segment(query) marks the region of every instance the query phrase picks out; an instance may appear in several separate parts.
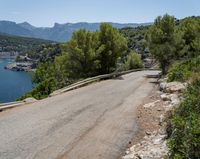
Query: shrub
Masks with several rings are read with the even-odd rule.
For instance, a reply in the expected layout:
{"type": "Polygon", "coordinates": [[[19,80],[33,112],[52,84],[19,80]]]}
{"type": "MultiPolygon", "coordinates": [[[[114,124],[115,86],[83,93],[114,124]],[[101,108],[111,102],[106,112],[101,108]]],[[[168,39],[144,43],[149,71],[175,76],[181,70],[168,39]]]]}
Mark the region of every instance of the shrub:
{"type": "Polygon", "coordinates": [[[200,55],[199,57],[183,61],[179,62],[177,62],[171,66],[170,70],[169,68],[168,77],[168,82],[177,81],[184,82],[188,80],[192,77],[193,74],[200,73],[200,55]]]}
{"type": "Polygon", "coordinates": [[[181,104],[175,111],[174,117],[171,120],[171,126],[172,132],[171,130],[170,138],[168,143],[170,150],[171,154],[171,158],[179,159],[186,158],[196,159],[200,158],[200,100],[199,102],[200,94],[200,78],[196,78],[188,88],[184,94],[184,100],[181,104]]]}
{"type": "Polygon", "coordinates": [[[172,66],[169,70],[168,77],[168,82],[177,81],[183,82],[187,80],[188,80],[192,73],[191,72],[190,70],[189,72],[188,66],[188,62],[178,62],[173,65],[172,66]]]}
{"type": "Polygon", "coordinates": [[[140,57],[136,52],[133,51],[128,55],[127,60],[125,63],[125,69],[128,70],[132,69],[143,68],[143,64],[140,57]]]}
{"type": "Polygon", "coordinates": [[[27,93],[23,96],[16,100],[22,100],[29,97],[35,97],[33,98],[40,100],[38,99],[42,99],[48,97],[48,95],[52,92],[56,90],[56,86],[55,83],[56,85],[55,79],[51,78],[52,79],[49,79],[39,83],[33,90],[27,93]]]}

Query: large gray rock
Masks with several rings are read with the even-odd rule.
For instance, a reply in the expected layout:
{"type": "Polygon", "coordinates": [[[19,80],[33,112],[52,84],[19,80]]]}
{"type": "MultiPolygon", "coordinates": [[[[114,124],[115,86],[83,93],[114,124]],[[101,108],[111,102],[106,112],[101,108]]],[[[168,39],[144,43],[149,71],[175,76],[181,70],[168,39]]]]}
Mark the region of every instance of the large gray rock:
{"type": "Polygon", "coordinates": [[[181,102],[177,94],[171,94],[170,97],[172,106],[178,106],[180,103],[181,102]]]}
{"type": "Polygon", "coordinates": [[[170,94],[169,94],[164,93],[160,95],[160,96],[163,101],[171,101],[171,99],[170,94]]]}
{"type": "Polygon", "coordinates": [[[171,106],[176,106],[180,104],[180,100],[178,95],[176,94],[172,94],[164,93],[160,95],[161,99],[164,101],[169,101],[169,104],[173,105],[171,106]]]}
{"type": "Polygon", "coordinates": [[[160,85],[160,91],[164,91],[165,90],[167,86],[167,82],[161,82],[160,85]]]}
{"type": "Polygon", "coordinates": [[[186,88],[187,84],[186,83],[174,82],[166,83],[168,82],[164,82],[160,83],[160,90],[166,93],[170,93],[181,92],[186,88]]]}

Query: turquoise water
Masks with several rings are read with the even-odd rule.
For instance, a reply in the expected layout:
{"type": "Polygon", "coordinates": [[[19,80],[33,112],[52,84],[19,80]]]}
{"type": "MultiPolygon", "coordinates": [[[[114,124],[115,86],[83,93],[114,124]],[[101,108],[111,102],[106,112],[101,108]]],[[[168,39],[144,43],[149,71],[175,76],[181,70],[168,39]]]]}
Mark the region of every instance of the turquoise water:
{"type": "Polygon", "coordinates": [[[23,95],[27,92],[31,90],[33,87],[32,80],[31,82],[31,77],[30,73],[24,72],[16,72],[4,69],[4,66],[12,62],[10,59],[0,59],[0,103],[6,102],[10,102],[14,101],[18,98],[23,95]]]}

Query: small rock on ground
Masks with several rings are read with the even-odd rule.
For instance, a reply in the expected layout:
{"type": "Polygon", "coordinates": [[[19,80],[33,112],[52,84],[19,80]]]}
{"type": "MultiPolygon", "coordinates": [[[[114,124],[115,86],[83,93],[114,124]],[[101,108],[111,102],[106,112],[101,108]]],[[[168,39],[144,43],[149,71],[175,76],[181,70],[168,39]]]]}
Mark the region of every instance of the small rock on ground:
{"type": "Polygon", "coordinates": [[[25,103],[32,103],[37,101],[37,99],[30,97],[31,98],[27,98],[23,100],[25,103]]]}

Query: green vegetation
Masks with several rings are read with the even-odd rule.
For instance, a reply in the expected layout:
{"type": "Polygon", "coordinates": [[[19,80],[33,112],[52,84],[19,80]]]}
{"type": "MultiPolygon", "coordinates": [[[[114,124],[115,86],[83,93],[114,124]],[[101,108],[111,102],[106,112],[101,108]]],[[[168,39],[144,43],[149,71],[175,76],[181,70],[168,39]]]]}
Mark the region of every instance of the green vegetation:
{"type": "Polygon", "coordinates": [[[163,17],[158,17],[155,21],[154,25],[150,29],[147,36],[147,41],[150,52],[159,62],[162,69],[163,74],[166,74],[168,71],[168,80],[169,82],[173,81],[188,82],[189,86],[184,94],[184,99],[178,108],[176,108],[170,120],[170,125],[168,129],[169,135],[169,140],[168,144],[170,149],[170,158],[177,159],[195,158],[194,159],[200,158],[200,105],[199,101],[200,93],[200,48],[199,50],[200,42],[200,17],[189,17],[179,21],[173,17],[168,15],[164,15],[163,17]]]}
{"type": "Polygon", "coordinates": [[[64,58],[66,62],[65,64],[64,62],[66,69],[67,67],[68,76],[71,78],[75,79],[84,78],[96,75],[97,73],[98,62],[99,63],[97,56],[98,42],[98,34],[94,33],[81,29],[73,34],[72,39],[67,43],[62,45],[63,51],[63,56],[59,58],[64,58]]]}
{"type": "Polygon", "coordinates": [[[171,131],[169,135],[170,136],[168,144],[171,152],[171,158],[179,159],[180,158],[200,158],[200,105],[199,101],[200,93],[200,57],[195,58],[175,63],[169,71],[168,78],[169,81],[179,81],[183,82],[190,81],[190,84],[184,94],[184,101],[180,105],[175,111],[173,116],[170,122],[170,127],[171,131]]]}
{"type": "Polygon", "coordinates": [[[168,80],[169,82],[174,81],[178,81],[183,82],[187,81],[195,74],[199,74],[200,72],[200,56],[198,56],[198,57],[186,60],[184,60],[177,62],[171,66],[171,68],[169,70],[168,76],[168,80]]]}
{"type": "Polygon", "coordinates": [[[107,23],[100,25],[99,40],[99,46],[97,51],[99,62],[99,72],[102,74],[109,73],[115,70],[116,69],[117,59],[124,56],[127,50],[127,42],[125,38],[120,34],[118,30],[114,28],[109,24],[105,24],[107,23]]]}
{"type": "Polygon", "coordinates": [[[40,82],[35,88],[34,87],[32,91],[27,93],[23,96],[18,99],[19,101],[29,97],[33,97],[37,99],[42,99],[48,97],[49,94],[56,89],[55,82],[53,78],[48,78],[50,79],[45,80],[42,82],[40,82]]]}
{"type": "Polygon", "coordinates": [[[125,70],[137,69],[138,68],[143,68],[143,63],[142,63],[140,55],[139,56],[136,52],[132,51],[128,56],[126,61],[124,65],[125,65],[125,70]]]}
{"type": "Polygon", "coordinates": [[[140,27],[132,28],[124,28],[120,29],[120,31],[124,36],[125,37],[127,38],[128,42],[128,48],[130,51],[133,50],[137,51],[138,53],[142,55],[142,59],[143,59],[149,55],[149,51],[146,49],[145,42],[145,37],[150,27],[151,26],[138,26],[140,27]]]}
{"type": "Polygon", "coordinates": [[[191,58],[196,57],[200,55],[200,17],[189,17],[182,20],[179,25],[179,28],[182,33],[182,38],[184,41],[184,56],[188,58],[191,58]]]}
{"type": "Polygon", "coordinates": [[[199,77],[195,78],[188,88],[184,95],[184,100],[181,104],[176,110],[174,115],[171,120],[171,129],[170,138],[168,144],[170,149],[171,157],[171,158],[178,159],[196,159],[200,158],[200,104],[199,100],[200,96],[200,81],[199,77]]]}
{"type": "Polygon", "coordinates": [[[173,16],[165,15],[162,17],[159,16],[155,21],[154,24],[150,29],[146,37],[148,47],[149,47],[150,52],[157,61],[159,61],[163,74],[166,74],[170,65],[175,61],[179,59],[188,59],[196,57],[200,54],[200,18],[198,17],[189,17],[179,21],[174,18],[173,16]]]}
{"type": "Polygon", "coordinates": [[[50,61],[54,60],[55,57],[61,54],[61,49],[60,44],[53,43],[51,44],[44,44],[38,47],[36,47],[34,51],[30,51],[27,53],[29,58],[33,59],[37,61],[42,62],[50,61]]]}
{"type": "Polygon", "coordinates": [[[162,17],[160,16],[156,19],[154,24],[150,29],[147,36],[147,42],[150,52],[153,56],[153,57],[159,61],[162,71],[163,74],[166,74],[169,66],[173,61],[179,58],[181,53],[183,52],[179,51],[182,49],[184,41],[182,40],[180,31],[179,30],[176,26],[176,22],[174,17],[173,16],[165,15],[162,17]]]}
{"type": "Polygon", "coordinates": [[[0,52],[13,52],[11,51],[22,53],[20,54],[25,54],[30,52],[34,52],[35,50],[43,45],[50,44],[54,42],[46,40],[31,38],[21,37],[5,34],[0,33],[0,52]]]}
{"type": "Polygon", "coordinates": [[[189,158],[194,159],[200,158],[200,104],[199,100],[200,96],[200,17],[189,17],[182,20],[176,20],[173,16],[165,15],[163,17],[159,17],[155,20],[154,25],[150,29],[146,37],[148,47],[152,55],[160,64],[163,74],[168,73],[167,77],[169,82],[176,81],[184,82],[188,82],[189,85],[183,96],[184,99],[178,108],[175,109],[169,123],[168,132],[169,138],[168,143],[170,150],[170,158],[177,159],[185,159],[189,158]]]}
{"type": "MultiPolygon", "coordinates": [[[[110,73],[117,70],[118,63],[122,63],[119,65],[127,65],[127,69],[142,67],[142,63],[139,56],[134,52],[128,56],[127,40],[122,36],[118,30],[118,29],[113,28],[110,24],[104,23],[100,26],[100,30],[96,32],[92,32],[82,29],[74,33],[70,41],[64,43],[57,47],[47,49],[47,57],[49,57],[49,52],[55,56],[50,56],[51,58],[39,58],[40,62],[34,75],[33,81],[38,84],[33,90],[25,95],[19,99],[23,99],[29,97],[33,97],[37,99],[41,99],[46,97],[52,92],[57,89],[61,88],[79,80],[97,75],[102,74],[110,73]],[[61,48],[60,53],[56,54],[54,53],[58,52],[59,48],[61,48]],[[124,59],[127,59],[126,64],[123,63],[124,59]]],[[[45,55],[44,50],[42,50],[42,57],[45,55]]],[[[38,54],[34,54],[35,57],[38,54]]]]}

